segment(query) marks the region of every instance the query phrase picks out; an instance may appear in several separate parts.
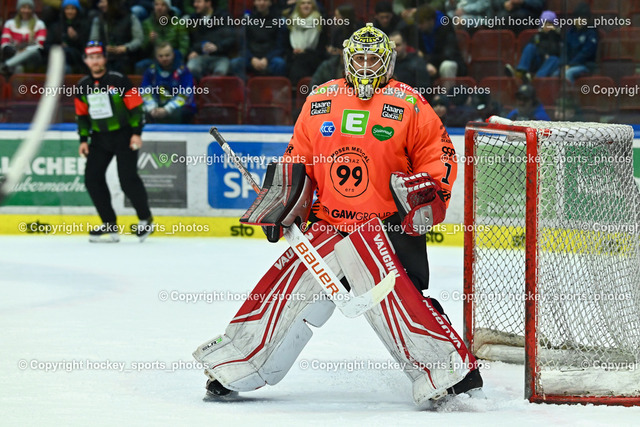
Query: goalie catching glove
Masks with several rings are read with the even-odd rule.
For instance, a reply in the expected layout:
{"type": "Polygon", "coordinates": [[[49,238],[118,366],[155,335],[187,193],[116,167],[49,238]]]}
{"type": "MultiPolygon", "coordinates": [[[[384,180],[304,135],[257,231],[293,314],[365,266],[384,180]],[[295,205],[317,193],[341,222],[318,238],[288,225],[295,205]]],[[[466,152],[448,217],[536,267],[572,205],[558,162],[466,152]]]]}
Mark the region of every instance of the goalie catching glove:
{"type": "Polygon", "coordinates": [[[262,226],[269,242],[277,242],[282,236],[282,227],[289,227],[296,224],[306,223],[312,206],[313,186],[311,181],[306,174],[305,165],[301,163],[270,163],[267,167],[263,187],[251,206],[241,218],[239,222],[262,226]]]}
{"type": "Polygon", "coordinates": [[[396,172],[391,175],[390,182],[390,188],[402,222],[403,230],[406,234],[417,236],[426,234],[433,226],[442,222],[445,218],[446,206],[440,186],[428,173],[421,173],[410,175],[400,172],[396,172]]]}

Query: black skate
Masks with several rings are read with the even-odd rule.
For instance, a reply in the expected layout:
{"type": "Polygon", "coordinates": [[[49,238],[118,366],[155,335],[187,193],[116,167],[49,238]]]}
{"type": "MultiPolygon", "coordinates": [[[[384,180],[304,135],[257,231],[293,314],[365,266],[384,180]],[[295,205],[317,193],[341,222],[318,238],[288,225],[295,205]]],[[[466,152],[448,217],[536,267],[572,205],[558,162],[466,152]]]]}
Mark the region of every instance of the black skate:
{"type": "Polygon", "coordinates": [[[119,237],[118,228],[116,224],[104,223],[89,232],[89,242],[101,242],[112,243],[119,242],[119,237]]]}
{"type": "Polygon", "coordinates": [[[213,401],[228,400],[238,395],[238,393],[234,391],[230,390],[225,387],[218,381],[209,379],[206,384],[207,391],[204,400],[207,401],[213,401]]]}
{"type": "Polygon", "coordinates": [[[456,395],[460,394],[465,393],[473,397],[484,397],[482,392],[483,380],[480,374],[479,369],[476,368],[468,373],[462,380],[453,386],[447,389],[447,393],[451,395],[456,395]]]}
{"type": "Polygon", "coordinates": [[[419,404],[421,410],[435,411],[448,410],[445,408],[454,408],[461,403],[457,395],[465,394],[471,398],[476,399],[487,399],[482,391],[483,381],[478,368],[469,372],[461,381],[449,388],[444,392],[430,399],[419,404]]]}
{"type": "Polygon", "coordinates": [[[152,234],[154,230],[153,217],[148,217],[150,218],[144,220],[140,220],[137,225],[132,225],[132,230],[142,243],[150,234],[152,234]]]}

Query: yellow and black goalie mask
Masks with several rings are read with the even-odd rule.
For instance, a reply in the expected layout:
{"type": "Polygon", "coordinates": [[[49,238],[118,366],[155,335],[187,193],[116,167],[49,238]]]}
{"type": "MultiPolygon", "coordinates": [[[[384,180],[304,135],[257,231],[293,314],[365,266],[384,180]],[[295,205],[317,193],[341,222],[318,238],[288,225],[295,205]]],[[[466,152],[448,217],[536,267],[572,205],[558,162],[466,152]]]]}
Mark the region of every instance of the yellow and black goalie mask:
{"type": "Polygon", "coordinates": [[[350,38],[344,41],[343,48],[346,81],[353,86],[357,96],[364,101],[371,98],[377,89],[383,87],[393,75],[396,56],[395,45],[384,32],[374,27],[370,22],[366,26],[354,32],[350,38]]]}

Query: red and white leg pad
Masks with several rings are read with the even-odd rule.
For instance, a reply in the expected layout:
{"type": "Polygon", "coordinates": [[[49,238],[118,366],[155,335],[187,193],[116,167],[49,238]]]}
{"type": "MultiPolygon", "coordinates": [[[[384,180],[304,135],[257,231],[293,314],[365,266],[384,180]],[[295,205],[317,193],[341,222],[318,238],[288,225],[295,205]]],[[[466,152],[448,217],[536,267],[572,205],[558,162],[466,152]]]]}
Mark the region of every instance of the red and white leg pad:
{"type": "MultiPolygon", "coordinates": [[[[328,299],[324,291],[290,247],[259,282],[226,329],[225,333],[201,345],[193,354],[194,358],[206,365],[205,373],[211,378],[217,380],[228,389],[236,391],[252,391],[267,384],[274,385],[285,376],[312,335],[308,324],[317,327],[322,326],[334,312],[335,304],[328,299]]],[[[343,276],[333,251],[335,246],[343,237],[332,227],[321,220],[304,233],[339,278],[343,276]]]]}
{"type": "Polygon", "coordinates": [[[477,367],[477,362],[453,328],[420,293],[409,279],[398,258],[379,218],[375,218],[364,225],[337,244],[335,248],[342,270],[356,295],[368,291],[388,273],[393,270],[397,276],[395,288],[382,302],[365,313],[367,319],[396,361],[400,364],[413,383],[413,397],[416,404],[421,404],[430,399],[436,399],[448,393],[447,389],[462,380],[469,371],[477,367]]]}

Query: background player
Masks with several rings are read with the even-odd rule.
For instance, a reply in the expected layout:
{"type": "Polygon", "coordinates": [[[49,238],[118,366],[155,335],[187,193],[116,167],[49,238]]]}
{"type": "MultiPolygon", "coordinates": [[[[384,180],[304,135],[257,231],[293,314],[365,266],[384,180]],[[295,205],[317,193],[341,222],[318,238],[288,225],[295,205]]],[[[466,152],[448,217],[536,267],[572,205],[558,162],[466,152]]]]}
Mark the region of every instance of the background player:
{"type": "MultiPolygon", "coordinates": [[[[453,146],[443,125],[423,97],[409,86],[392,79],[395,56],[394,45],[384,33],[369,24],[353,34],[344,44],[345,79],[331,80],[310,94],[300,114],[282,164],[270,164],[261,193],[241,221],[267,226],[269,240],[276,241],[279,236],[278,229],[307,221],[305,208],[312,200],[306,184],[318,193],[307,236],[330,266],[358,295],[374,286],[381,269],[398,273],[395,289],[384,301],[365,314],[372,327],[412,381],[414,402],[423,405],[449,394],[457,394],[482,387],[482,381],[475,360],[446,319],[438,302],[421,294],[428,286],[429,273],[424,234],[434,225],[443,221],[457,169],[453,146]]],[[[312,334],[306,325],[321,326],[333,312],[330,301],[319,299],[320,289],[290,250],[286,252],[258,284],[223,335],[205,343],[194,352],[196,359],[206,364],[208,392],[213,395],[225,395],[235,391],[247,391],[277,382],[284,376],[312,334]]]]}

